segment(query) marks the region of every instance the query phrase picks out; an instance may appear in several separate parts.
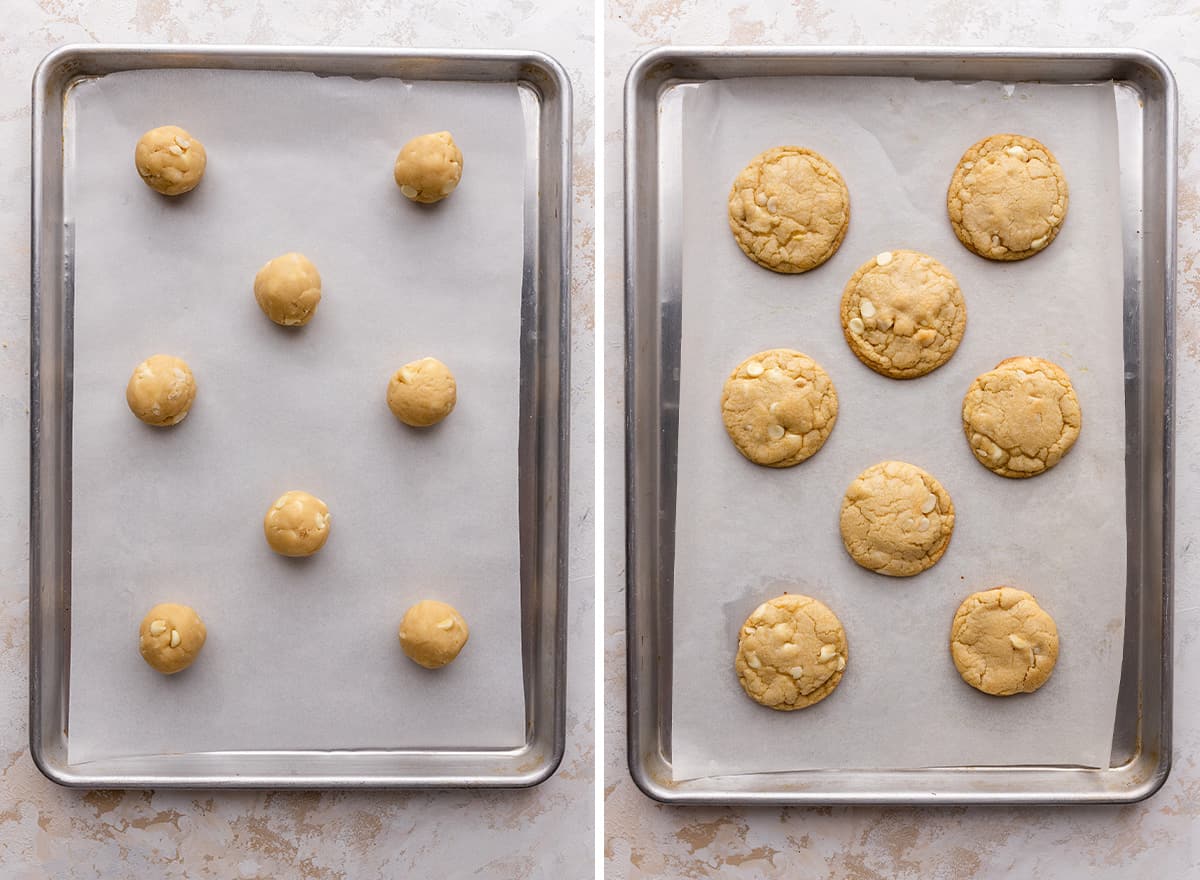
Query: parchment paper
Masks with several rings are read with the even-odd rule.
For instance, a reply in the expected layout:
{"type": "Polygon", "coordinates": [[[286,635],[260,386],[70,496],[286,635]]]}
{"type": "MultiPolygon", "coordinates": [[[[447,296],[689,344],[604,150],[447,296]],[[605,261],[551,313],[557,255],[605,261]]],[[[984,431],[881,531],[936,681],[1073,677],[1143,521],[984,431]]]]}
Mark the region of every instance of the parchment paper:
{"type": "Polygon", "coordinates": [[[674,616],[673,766],[676,778],[814,768],[886,768],[1034,763],[1098,766],[1109,759],[1121,662],[1126,562],[1121,258],[1115,111],[1112,88],[829,78],[798,80],[747,79],[703,84],[685,97],[683,116],[683,305],[674,616]],[[857,361],[842,338],[838,310],[842,288],[857,267],[880,251],[908,247],[933,255],[956,273],[969,311],[965,340],[949,363],[924,378],[900,382],[877,375],[857,361]],[[1059,238],[1041,255],[1015,263],[986,262],[957,243],[946,216],[945,195],[952,170],[966,148],[985,135],[1011,131],[1041,138],[1059,158],[1070,188],[1069,214],[1059,238]],[[802,276],[781,276],[756,266],[738,250],[726,222],[730,182],[754,155],[780,143],[815,148],[839,168],[851,193],[849,233],[834,259],[802,276]],[[1043,355],[1067,369],[1081,402],[1084,428],[1075,447],[1054,470],[1030,480],[1006,480],[976,463],[961,432],[961,400],[972,379],[1007,356],[1043,355]],[[745,356],[772,347],[797,347],[826,367],[839,391],[840,415],[828,443],[813,459],[787,470],[761,469],[739,456],[723,429],[718,398],[727,375],[745,356]],[[911,579],[881,577],[855,565],[844,552],[837,523],[845,489],[860,470],[887,458],[924,466],[947,487],[958,512],[952,543],[939,565],[911,579]],[[814,595],[838,613],[849,638],[849,665],[837,692],[813,708],[787,713],[766,710],[743,695],[732,667],[738,626],[761,601],[786,591],[814,595]],[[978,693],[960,680],[948,652],[949,625],[960,601],[971,592],[1007,584],[1029,590],[1056,619],[1061,641],[1059,663],[1049,682],[1034,695],[998,699],[978,693]]]}
{"type": "Polygon", "coordinates": [[[516,746],[524,737],[517,509],[517,459],[524,132],[516,85],[365,81],[300,74],[181,70],[113,74],[78,86],[69,99],[68,218],[76,232],[70,760],[74,764],[102,757],[225,749],[516,746]],[[199,393],[188,420],[169,430],[144,427],[127,410],[123,390],[134,365],[156,351],[183,356],[195,372],[199,393]],[[139,180],[133,165],[134,144],[143,131],[166,122],[180,124],[206,145],[209,167],[200,188],[173,201],[156,195],[139,180]],[[324,295],[315,319],[303,329],[277,328],[259,311],[251,291],[254,274],[268,259],[293,249],[309,255],[322,274],[324,295]],[[453,197],[433,208],[411,204],[390,176],[395,155],[410,136],[448,128],[464,152],[464,179],[453,197]],[[458,377],[459,406],[441,426],[418,431],[399,424],[385,404],[386,381],[402,364],[427,354],[443,359],[458,377]],[[208,626],[208,642],[195,666],[171,678],[154,673],[138,656],[136,627],[146,611],[160,600],[192,604],[208,626]],[[415,666],[400,651],[395,632],[406,607],[423,597],[450,601],[468,620],[471,638],[455,664],[434,673],[415,666]],[[273,498],[298,487],[325,499],[333,516],[332,534],[322,552],[304,561],[277,557],[265,544],[260,520],[273,498]]]}

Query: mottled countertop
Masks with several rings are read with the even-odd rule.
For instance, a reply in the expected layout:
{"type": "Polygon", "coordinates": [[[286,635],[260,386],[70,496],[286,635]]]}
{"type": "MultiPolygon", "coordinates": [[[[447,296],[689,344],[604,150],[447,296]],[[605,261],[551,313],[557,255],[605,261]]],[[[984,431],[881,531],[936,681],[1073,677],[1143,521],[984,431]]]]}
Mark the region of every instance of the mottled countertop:
{"type": "Polygon", "coordinates": [[[0,460],[0,702],[0,876],[6,878],[300,878],[316,880],[408,877],[571,878],[591,876],[593,799],[592,741],[593,569],[592,276],[593,176],[591,3],[579,0],[545,6],[485,0],[468,8],[425,0],[402,4],[348,0],[262,0],[258,2],[145,0],[132,3],[32,1],[6,4],[5,28],[0,41],[0,272],[0,433],[6,453],[0,460]],[[517,792],[361,793],[74,792],[44,780],[31,761],[27,745],[28,579],[28,479],[30,87],[34,67],[49,50],[66,43],[100,41],[528,48],[549,52],[563,64],[573,80],[575,103],[575,201],[574,205],[571,601],[566,755],[559,773],[541,787],[517,792]]]}
{"type": "Polygon", "coordinates": [[[982,4],[954,0],[906,5],[874,0],[829,4],[806,0],[715,3],[705,0],[612,0],[607,13],[605,107],[606,219],[605,290],[607,411],[606,416],[606,716],[605,771],[608,878],[836,878],[849,880],[1026,877],[1180,878],[1200,876],[1200,849],[1194,829],[1200,810],[1200,688],[1190,675],[1200,661],[1195,629],[1200,615],[1200,544],[1192,545],[1200,508],[1200,439],[1197,389],[1200,370],[1200,160],[1193,154],[1200,136],[1200,64],[1194,48],[1200,9],[1194,2],[1108,0],[982,4]],[[1159,54],[1174,70],[1180,91],[1178,304],[1177,535],[1174,768],[1164,788],[1150,800],[1132,806],[1068,808],[880,808],[760,809],[674,808],[653,803],[640,793],[627,774],[624,751],[624,600],[621,352],[621,84],[630,65],[644,50],[668,43],[688,45],[733,44],[820,44],[1141,47],[1159,54]]]}

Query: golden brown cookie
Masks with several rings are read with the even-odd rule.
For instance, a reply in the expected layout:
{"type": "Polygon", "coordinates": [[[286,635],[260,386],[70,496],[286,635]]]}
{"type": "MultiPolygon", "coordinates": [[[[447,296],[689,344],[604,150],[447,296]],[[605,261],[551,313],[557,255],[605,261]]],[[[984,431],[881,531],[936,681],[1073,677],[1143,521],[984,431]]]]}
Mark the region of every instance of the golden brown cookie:
{"type": "Polygon", "coordinates": [[[955,515],[950,496],[933,476],[914,465],[898,461],[885,461],[869,467],[856,477],[847,490],[841,512],[840,527],[845,548],[857,564],[880,574],[902,577],[918,574],[936,564],[948,547],[953,531],[955,515]]]}
{"type": "Polygon", "coordinates": [[[1013,134],[997,134],[979,141],[965,152],[955,169],[947,194],[947,208],[952,226],[958,238],[970,250],[987,259],[1008,261],[1025,259],[1044,249],[1059,233],[1068,208],[1068,187],[1061,168],[1051,152],[1036,139],[1013,134]]]}
{"type": "Polygon", "coordinates": [[[1081,408],[1069,378],[1062,368],[1047,360],[1035,357],[1016,357],[1004,360],[994,369],[977,377],[964,397],[962,411],[964,433],[977,460],[994,473],[1011,478],[1034,477],[1054,466],[1072,447],[1081,430],[1081,408]]]}
{"type": "Polygon", "coordinates": [[[399,642],[404,653],[417,664],[429,669],[443,668],[457,657],[469,638],[468,626],[461,614],[451,605],[435,600],[422,600],[410,607],[404,615],[398,631],[399,642]]]}
{"type": "Polygon", "coordinates": [[[803,595],[785,594],[762,604],[748,617],[740,630],[735,666],[740,684],[749,697],[768,708],[785,711],[800,709],[816,704],[833,692],[842,678],[848,655],[846,635],[836,615],[820,601],[803,595]]]}
{"type": "Polygon", "coordinates": [[[838,411],[837,395],[830,377],[815,361],[800,352],[788,349],[776,349],[760,352],[743,361],[733,372],[725,383],[721,400],[723,420],[729,436],[742,455],[756,464],[780,468],[793,466],[807,459],[819,450],[833,429],[838,411]]]}
{"type": "Polygon", "coordinates": [[[157,427],[173,426],[186,419],[196,395],[196,383],[188,364],[181,358],[163,354],[156,354],[142,362],[135,368],[127,384],[126,399],[131,412],[146,424],[157,427]]]}
{"type": "Polygon", "coordinates": [[[326,504],[320,499],[304,491],[292,490],[279,497],[266,512],[263,523],[264,533],[267,543],[276,552],[287,557],[305,557],[314,554],[324,546],[330,534],[332,517],[326,504]]]}
{"type": "Polygon", "coordinates": [[[846,341],[859,360],[876,372],[892,378],[913,378],[925,375],[948,361],[962,340],[966,324],[966,307],[957,281],[948,269],[932,257],[910,250],[883,251],[859,268],[846,285],[841,302],[841,320],[846,341]]]}
{"type": "Polygon", "coordinates": [[[153,607],[142,620],[139,630],[139,650],[144,660],[156,670],[166,675],[172,675],[186,669],[194,662],[205,643],[207,634],[205,626],[194,609],[188,606],[174,603],[163,603],[153,607]]]}
{"type": "Polygon", "coordinates": [[[782,273],[802,273],[821,265],[835,253],[845,237],[850,215],[849,193],[841,176],[833,165],[816,152],[797,146],[781,146],[766,151],[755,158],[735,179],[729,197],[729,224],[736,241],[745,254],[761,266],[782,273]]]}
{"type": "Polygon", "coordinates": [[[427,427],[438,423],[448,416],[457,404],[457,388],[455,378],[447,366],[436,358],[426,357],[405,365],[392,376],[387,386],[387,402],[394,415],[404,424],[414,427],[427,427]]]}
{"type": "Polygon", "coordinates": [[[984,693],[1000,696],[1034,692],[1048,680],[1055,666],[1059,649],[1058,633],[1053,618],[1041,608],[1031,594],[1011,587],[1000,587],[972,594],[965,599],[956,612],[951,628],[950,649],[954,663],[964,681],[984,693]]]}
{"type": "Polygon", "coordinates": [[[449,196],[459,184],[463,169],[463,154],[447,130],[415,137],[404,145],[394,162],[394,179],[406,198],[424,204],[436,203],[449,196]]]}

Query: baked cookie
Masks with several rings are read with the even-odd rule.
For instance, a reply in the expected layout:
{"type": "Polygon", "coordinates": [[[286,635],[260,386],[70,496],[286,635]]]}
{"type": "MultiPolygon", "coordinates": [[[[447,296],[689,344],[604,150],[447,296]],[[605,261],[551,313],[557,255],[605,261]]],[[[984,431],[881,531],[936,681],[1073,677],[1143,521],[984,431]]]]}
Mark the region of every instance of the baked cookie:
{"type": "Polygon", "coordinates": [[[200,141],[178,126],[169,125],[153,129],[142,135],[135,148],[135,166],[140,177],[146,185],[163,195],[176,196],[189,192],[200,183],[206,169],[206,152],[200,141]]]}
{"type": "Polygon", "coordinates": [[[1026,259],[1044,249],[1059,233],[1068,208],[1068,187],[1061,168],[1051,152],[1036,139],[1013,134],[997,134],[979,141],[965,152],[955,169],[947,194],[947,207],[951,224],[959,240],[971,251],[987,259],[1008,261],[1026,259]]]}
{"type": "Polygon", "coordinates": [[[449,415],[456,405],[457,394],[455,377],[444,363],[432,357],[426,357],[405,365],[392,376],[387,386],[387,400],[389,407],[398,420],[411,427],[428,427],[441,421],[449,415]]]}
{"type": "Polygon", "coordinates": [[[127,404],[135,416],[146,424],[157,427],[173,426],[186,419],[196,395],[196,383],[188,364],[181,358],[157,353],[136,366],[127,384],[126,393],[127,404]]]}
{"type": "Polygon", "coordinates": [[[331,518],[327,505],[320,499],[306,492],[294,490],[285,493],[274,502],[265,514],[263,523],[265,539],[273,551],[289,557],[305,557],[314,554],[323,547],[330,534],[331,518]]]}
{"type": "Polygon", "coordinates": [[[152,668],[166,675],[171,675],[186,669],[194,662],[206,641],[206,628],[196,612],[189,606],[172,603],[164,603],[154,606],[146,615],[139,626],[139,650],[143,658],[152,668]]]}
{"type": "Polygon", "coordinates": [[[750,698],[768,708],[785,711],[800,709],[816,704],[833,692],[842,678],[848,655],[846,634],[836,615],[820,601],[803,595],[785,594],[762,604],[748,617],[739,631],[739,642],[735,662],[739,683],[750,698]]]}
{"type": "Polygon", "coordinates": [[[403,146],[394,164],[394,178],[402,193],[408,199],[425,204],[435,203],[449,196],[460,182],[463,168],[463,154],[447,130],[415,137],[403,146]]]}
{"type": "Polygon", "coordinates": [[[253,289],[256,301],[264,314],[277,324],[283,326],[301,326],[309,322],[315,314],[322,295],[321,278],[314,264],[301,253],[289,252],[267,262],[256,274],[253,289]]]}
{"type": "Polygon", "coordinates": [[[830,377],[815,361],[800,352],[788,349],[776,349],[760,352],[743,361],[733,372],[725,383],[721,399],[722,416],[729,436],[741,454],[756,464],[781,468],[798,464],[817,452],[831,433],[837,417],[838,405],[837,395],[830,377]]]}
{"type": "Polygon", "coordinates": [[[802,273],[821,265],[835,253],[845,237],[850,215],[848,190],[838,170],[819,154],[799,146],[781,146],[766,151],[755,158],[735,179],[729,197],[729,223],[735,239],[745,254],[761,266],[780,273],[802,273]]]}
{"type": "Polygon", "coordinates": [[[964,397],[962,411],[964,433],[977,460],[994,473],[1011,478],[1034,477],[1054,466],[1072,447],[1081,430],[1081,409],[1070,380],[1062,368],[1047,360],[1035,357],[1016,357],[1004,360],[994,369],[977,377],[964,397]]]}
{"type": "Polygon", "coordinates": [[[841,511],[840,530],[846,550],[857,564],[880,574],[902,577],[918,574],[938,562],[949,545],[954,525],[954,508],[949,495],[933,476],[914,465],[898,461],[884,461],[868,468],[858,475],[847,490],[841,511]]]}
{"type": "Polygon", "coordinates": [[[868,367],[885,376],[901,379],[923,376],[948,361],[962,340],[966,324],[966,308],[959,285],[951,272],[932,257],[910,250],[883,251],[859,268],[846,285],[841,302],[841,319],[845,338],[854,354],[868,367]]]}
{"type": "Polygon", "coordinates": [[[398,634],[400,645],[405,654],[416,663],[428,669],[441,668],[454,660],[469,639],[469,631],[465,620],[453,606],[436,600],[423,600],[410,607],[402,619],[398,634]]]}
{"type": "Polygon", "coordinates": [[[1041,608],[1031,594],[1011,587],[1000,587],[972,594],[965,599],[956,612],[951,629],[950,648],[954,664],[965,682],[984,693],[1000,696],[1034,692],[1048,680],[1056,663],[1059,646],[1057,630],[1053,618],[1041,608]]]}

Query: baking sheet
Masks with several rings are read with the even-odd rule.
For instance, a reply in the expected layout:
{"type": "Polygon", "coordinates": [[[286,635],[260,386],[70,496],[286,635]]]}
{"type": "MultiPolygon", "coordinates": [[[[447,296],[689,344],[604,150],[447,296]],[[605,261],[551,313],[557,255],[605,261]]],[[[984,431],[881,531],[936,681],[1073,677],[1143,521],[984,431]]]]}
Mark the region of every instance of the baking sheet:
{"type": "Polygon", "coordinates": [[[888,78],[780,78],[710,81],[690,88],[683,109],[682,328],[673,628],[672,765],[674,778],[818,768],[884,768],[1022,764],[1108,766],[1119,680],[1125,603],[1125,509],[1121,238],[1113,87],[927,82],[888,78]],[[856,360],[843,340],[837,311],[843,285],[857,267],[879,251],[908,247],[932,254],[956,273],[968,306],[967,336],[950,362],[925,378],[901,382],[878,376],[856,360]],[[1063,166],[1072,195],[1068,216],[1057,242],[1033,259],[1012,263],[985,262],[959,245],[945,215],[945,188],[962,151],[983,136],[1004,131],[1024,132],[1046,141],[1063,166]],[[837,165],[850,189],[852,218],[842,249],[822,267],[800,276],[778,275],[757,267],[740,252],[727,229],[726,205],[730,181],[754,155],[779,143],[813,147],[837,165]],[[1084,426],[1077,444],[1058,467],[1030,481],[995,477],[975,461],[961,433],[960,400],[975,375],[1016,354],[1044,355],[1066,367],[1082,403],[1084,426]],[[780,471],[756,467],[739,456],[724,433],[718,402],[723,381],[738,362],[758,350],[786,346],[803,350],[827,368],[840,394],[839,420],[825,448],[803,465],[780,471]],[[958,515],[952,544],[939,565],[911,579],[884,578],[857,567],[842,550],[837,518],[845,489],[860,470],[884,459],[904,459],[932,471],[952,496],[958,515]],[[849,637],[848,672],[832,697],[802,712],[772,713],[744,697],[732,668],[738,627],[758,603],[785,591],[809,593],[837,612],[849,637]],[[1002,584],[1028,589],[1057,620],[1062,648],[1054,676],[1037,694],[1000,700],[982,695],[961,682],[946,647],[953,612],[968,593],[1002,584]]]}
{"type": "Polygon", "coordinates": [[[72,590],[69,760],[207,750],[518,746],[524,739],[517,500],[518,394],[525,142],[516,84],[371,81],[278,72],[164,70],[116,73],[77,85],[68,98],[66,212],[75,237],[72,590]],[[124,406],[123,388],[135,363],[160,350],[183,356],[195,371],[199,394],[188,420],[170,431],[142,427],[124,406]],[[133,144],[145,129],[169,122],[180,124],[203,142],[210,158],[205,179],[195,192],[172,201],[142,185],[132,167],[133,144]],[[404,200],[390,177],[395,154],[408,137],[449,128],[465,154],[463,183],[451,199],[430,209],[404,200]],[[291,249],[307,253],[322,273],[324,297],[313,323],[300,330],[277,328],[261,314],[250,291],[255,272],[266,260],[291,249]],[[402,363],[431,353],[448,363],[458,379],[459,403],[452,417],[436,428],[416,432],[397,423],[384,402],[387,379],[402,363]],[[136,651],[136,627],[145,611],[159,600],[191,603],[208,625],[208,643],[194,667],[168,679],[147,668],[136,651]],[[395,630],[405,609],[420,598],[439,598],[460,608],[471,628],[470,642],[454,665],[433,673],[416,667],[399,650],[395,630]],[[271,500],[292,487],[309,490],[330,504],[334,529],[324,550],[308,560],[288,560],[268,551],[260,520],[271,500]]]}

